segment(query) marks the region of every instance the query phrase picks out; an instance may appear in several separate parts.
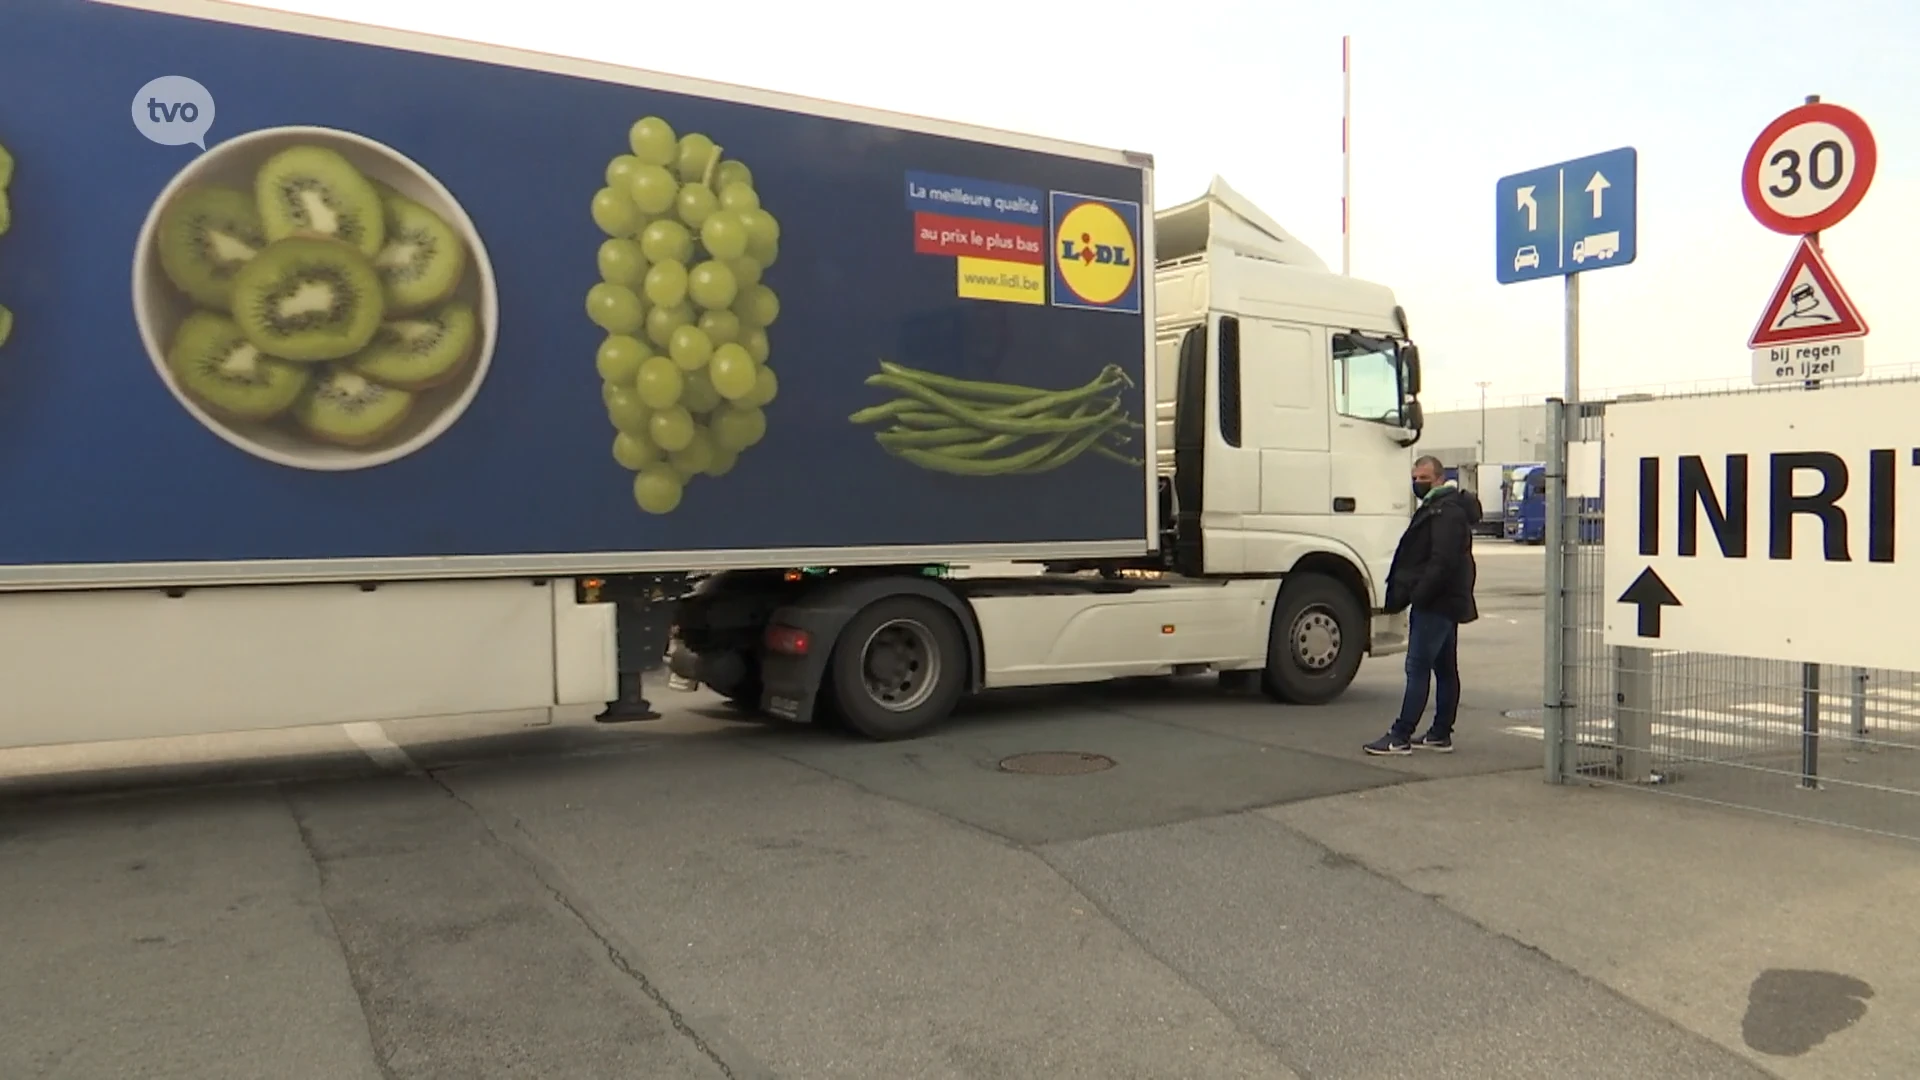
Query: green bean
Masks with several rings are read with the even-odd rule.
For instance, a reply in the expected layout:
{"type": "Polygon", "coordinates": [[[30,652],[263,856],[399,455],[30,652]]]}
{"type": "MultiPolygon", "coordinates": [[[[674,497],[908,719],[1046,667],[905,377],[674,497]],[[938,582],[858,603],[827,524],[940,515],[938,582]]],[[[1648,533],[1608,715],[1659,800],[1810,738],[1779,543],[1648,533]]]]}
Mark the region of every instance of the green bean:
{"type": "MultiPolygon", "coordinates": [[[[968,433],[976,441],[947,443],[925,452],[931,457],[946,459],[981,459],[986,455],[1006,448],[1028,437],[1004,434],[979,439],[979,433],[968,433]]],[[[1056,449],[1071,436],[1067,433],[1060,433],[1038,445],[1006,457],[975,461],[982,469],[967,469],[968,474],[987,474],[998,471],[1018,471],[1019,463],[1029,459],[1036,451],[1042,456],[1056,449]]],[[[919,450],[904,440],[896,439],[881,440],[890,451],[919,450]]],[[[1093,407],[1091,402],[1081,402],[1074,408],[1071,418],[1081,418],[1093,407]]],[[[1090,417],[1100,431],[1111,426],[1114,421],[1090,417]]],[[[932,435],[932,432],[901,432],[908,437],[932,435]]],[[[934,467],[907,454],[898,454],[927,467],[934,467]]],[[[949,432],[968,432],[964,427],[945,429],[949,432]]]]}
{"type": "Polygon", "coordinates": [[[884,373],[919,382],[932,388],[958,394],[968,394],[981,398],[1010,402],[1025,401],[1049,392],[1041,389],[1009,384],[963,380],[882,360],[879,365],[884,373]]]}
{"type": "Polygon", "coordinates": [[[1068,434],[1062,433],[1024,451],[1005,457],[984,459],[956,457],[936,451],[904,448],[894,451],[898,456],[922,468],[958,475],[984,476],[1018,472],[1033,464],[1044,460],[1068,438],[1068,434]]]}
{"type": "Polygon", "coordinates": [[[915,447],[939,447],[991,439],[1005,439],[1001,445],[1011,445],[1023,436],[991,435],[962,426],[952,426],[935,429],[912,430],[895,426],[874,436],[882,445],[891,448],[898,446],[915,447]]]}
{"type": "Polygon", "coordinates": [[[1109,458],[1131,467],[1138,467],[1144,464],[1144,459],[1130,457],[1121,453],[1110,447],[1101,445],[1095,445],[1090,448],[1093,452],[1109,458]]]}
{"type": "Polygon", "coordinates": [[[890,451],[905,449],[930,449],[944,456],[960,458],[976,458],[1011,446],[1021,441],[1026,436],[998,435],[982,437],[979,433],[957,428],[949,430],[954,437],[936,442],[915,440],[911,436],[946,435],[950,432],[886,432],[876,435],[876,440],[890,451]]]}
{"type": "MultiPolygon", "coordinates": [[[[1041,415],[1112,390],[1117,385],[1116,381],[1104,376],[1080,387],[1064,391],[1043,392],[1038,396],[1016,404],[986,405],[952,399],[964,407],[976,409],[983,415],[1015,419],[1041,415]]],[[[930,385],[909,380],[904,376],[882,374],[869,377],[866,381],[868,385],[895,387],[893,380],[907,380],[908,384],[936,393],[943,393],[930,385]]]]}
{"type": "Polygon", "coordinates": [[[916,398],[968,425],[995,434],[1031,435],[1060,432],[1067,433],[1082,430],[1095,419],[1104,420],[1119,412],[1120,404],[1116,397],[1098,417],[1008,417],[982,411],[960,403],[935,390],[896,376],[877,375],[865,380],[870,384],[898,391],[916,398]]]}
{"type": "Polygon", "coordinates": [[[885,374],[908,379],[934,390],[961,399],[970,398],[1002,402],[999,407],[1020,407],[1041,398],[1049,398],[1062,393],[1093,393],[1092,387],[1117,383],[1132,386],[1132,381],[1123,368],[1113,364],[1106,365],[1089,383],[1069,391],[1053,391],[1002,383],[966,380],[913,368],[882,360],[880,366],[885,374]]]}
{"type": "MultiPolygon", "coordinates": [[[[932,388],[958,397],[971,396],[996,399],[1005,402],[1021,402],[1049,393],[1043,389],[1012,384],[961,379],[888,361],[880,360],[880,367],[884,373],[910,379],[932,388]]],[[[1116,365],[1108,364],[1096,378],[1108,378],[1115,374],[1125,381],[1125,371],[1116,365]]]]}
{"type": "Polygon", "coordinates": [[[989,407],[981,410],[992,415],[1014,418],[1038,415],[1114,390],[1116,383],[1104,376],[1079,388],[1051,393],[1019,404],[989,407]]]}
{"type": "Polygon", "coordinates": [[[894,417],[895,423],[902,426],[921,429],[937,429],[953,427],[966,427],[961,422],[943,413],[926,410],[923,403],[913,399],[906,399],[914,405],[914,410],[900,413],[894,417]]]}
{"type": "MultiPolygon", "coordinates": [[[[855,423],[869,423],[889,419],[898,425],[914,428],[931,429],[962,425],[962,421],[943,413],[928,410],[923,402],[910,398],[899,398],[854,414],[848,418],[855,423]]],[[[1005,415],[994,411],[988,410],[993,415],[1005,415]]]]}
{"type": "Polygon", "coordinates": [[[902,398],[860,410],[850,415],[849,420],[856,424],[863,424],[894,417],[903,412],[921,408],[921,403],[908,398],[902,398]]]}
{"type": "MultiPolygon", "coordinates": [[[[1043,402],[1040,398],[1018,406],[981,409],[982,414],[1007,419],[1017,419],[1061,413],[1071,406],[1076,408],[1074,415],[1084,414],[1087,398],[1097,396],[1097,392],[1090,394],[1079,391],[1065,392],[1057,398],[1043,402]]],[[[894,417],[895,423],[918,428],[937,428],[963,423],[947,414],[917,410],[900,413],[894,417]]]]}
{"type": "MultiPolygon", "coordinates": [[[[952,456],[975,457],[1009,447],[1027,436],[1004,434],[990,436],[983,432],[967,427],[940,414],[918,414],[937,417],[943,422],[939,428],[913,431],[897,426],[875,437],[889,449],[897,447],[940,447],[940,452],[952,456]]],[[[1091,409],[1091,402],[1080,402],[1068,416],[1079,419],[1091,409]]]]}
{"type": "Polygon", "coordinates": [[[1105,433],[1105,429],[1088,432],[1078,438],[1064,450],[1060,451],[1057,455],[1045,456],[1033,463],[1024,465],[1014,471],[1024,474],[1029,474],[1050,471],[1070,462],[1098,442],[1105,433]]]}

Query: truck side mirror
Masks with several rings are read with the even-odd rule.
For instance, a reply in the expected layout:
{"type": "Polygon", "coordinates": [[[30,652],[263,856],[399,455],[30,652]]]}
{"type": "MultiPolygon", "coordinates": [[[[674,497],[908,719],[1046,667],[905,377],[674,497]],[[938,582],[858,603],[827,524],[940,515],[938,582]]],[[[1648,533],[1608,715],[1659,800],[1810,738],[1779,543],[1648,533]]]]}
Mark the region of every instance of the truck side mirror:
{"type": "Polygon", "coordinates": [[[1408,403],[1403,410],[1401,426],[1410,432],[1410,437],[1394,439],[1402,447],[1410,447],[1418,443],[1424,428],[1424,414],[1422,404],[1415,400],[1408,403]]]}
{"type": "Polygon", "coordinates": [[[1401,349],[1401,359],[1405,372],[1405,391],[1408,396],[1417,398],[1421,392],[1421,369],[1419,348],[1416,344],[1409,343],[1401,349]]]}

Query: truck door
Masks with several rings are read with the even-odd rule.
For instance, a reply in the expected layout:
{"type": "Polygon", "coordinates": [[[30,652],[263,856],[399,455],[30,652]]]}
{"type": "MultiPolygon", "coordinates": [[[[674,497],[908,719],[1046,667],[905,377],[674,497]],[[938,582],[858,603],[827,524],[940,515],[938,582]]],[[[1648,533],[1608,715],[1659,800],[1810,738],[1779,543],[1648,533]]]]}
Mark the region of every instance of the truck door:
{"type": "Polygon", "coordinates": [[[1259,452],[1257,512],[1265,517],[1318,518],[1330,512],[1329,430],[1324,411],[1327,371],[1317,360],[1318,330],[1313,327],[1246,317],[1239,319],[1241,445],[1259,452]]]}
{"type": "Polygon", "coordinates": [[[1367,558],[1389,556],[1411,512],[1410,470],[1413,452],[1395,440],[1403,435],[1404,405],[1400,360],[1389,341],[1346,332],[1325,331],[1330,421],[1330,494],[1335,530],[1367,558]]]}
{"type": "Polygon", "coordinates": [[[1183,347],[1181,396],[1184,402],[1207,404],[1206,410],[1186,403],[1186,424],[1176,421],[1176,492],[1182,517],[1189,519],[1183,565],[1215,573],[1241,572],[1260,566],[1259,552],[1248,550],[1249,536],[1284,532],[1324,520],[1328,512],[1327,429],[1324,413],[1324,375],[1315,361],[1316,329],[1225,314],[1215,316],[1212,365],[1207,364],[1205,338],[1191,333],[1183,347]],[[1197,498],[1204,509],[1204,556],[1191,517],[1197,498]],[[1215,377],[1203,380],[1209,366],[1215,377]]]}

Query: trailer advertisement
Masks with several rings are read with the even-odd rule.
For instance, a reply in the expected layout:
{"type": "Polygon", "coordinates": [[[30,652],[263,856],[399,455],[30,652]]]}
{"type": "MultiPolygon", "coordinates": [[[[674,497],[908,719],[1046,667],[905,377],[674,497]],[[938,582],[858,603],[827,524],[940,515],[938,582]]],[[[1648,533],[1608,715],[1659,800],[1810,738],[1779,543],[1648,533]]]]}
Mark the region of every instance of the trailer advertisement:
{"type": "Polygon", "coordinates": [[[178,3],[179,15],[90,0],[10,0],[0,61],[0,588],[163,582],[242,567],[238,579],[694,567],[699,553],[765,553],[768,564],[832,550],[1147,544],[1152,415],[1148,169],[1115,153],[996,144],[990,133],[810,111],[802,100],[442,43],[222,5],[178,3]]]}

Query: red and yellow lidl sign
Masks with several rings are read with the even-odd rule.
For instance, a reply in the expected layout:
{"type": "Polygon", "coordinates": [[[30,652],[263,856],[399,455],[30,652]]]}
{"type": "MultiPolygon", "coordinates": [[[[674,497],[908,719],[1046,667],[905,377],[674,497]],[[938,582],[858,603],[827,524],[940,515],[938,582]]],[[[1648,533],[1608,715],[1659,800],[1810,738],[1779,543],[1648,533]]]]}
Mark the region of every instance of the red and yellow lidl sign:
{"type": "Polygon", "coordinates": [[[1055,191],[1050,193],[1053,306],[1138,314],[1141,310],[1140,204],[1055,191]]]}

